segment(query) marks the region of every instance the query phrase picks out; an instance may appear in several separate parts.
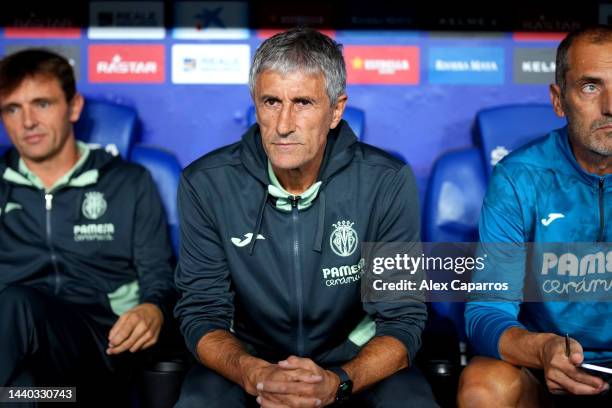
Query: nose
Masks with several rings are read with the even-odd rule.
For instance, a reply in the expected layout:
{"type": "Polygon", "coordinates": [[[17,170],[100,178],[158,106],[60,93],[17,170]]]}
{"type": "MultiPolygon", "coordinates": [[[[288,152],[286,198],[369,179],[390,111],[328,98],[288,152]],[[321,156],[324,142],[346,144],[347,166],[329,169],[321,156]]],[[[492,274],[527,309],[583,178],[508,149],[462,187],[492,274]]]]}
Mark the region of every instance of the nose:
{"type": "Polygon", "coordinates": [[[278,118],[277,127],[277,131],[278,135],[283,136],[287,136],[295,131],[295,119],[293,114],[293,110],[291,104],[283,104],[280,112],[278,118]]]}
{"type": "Polygon", "coordinates": [[[33,110],[28,107],[24,107],[23,110],[23,124],[24,128],[29,129],[36,127],[37,123],[33,110]]]}

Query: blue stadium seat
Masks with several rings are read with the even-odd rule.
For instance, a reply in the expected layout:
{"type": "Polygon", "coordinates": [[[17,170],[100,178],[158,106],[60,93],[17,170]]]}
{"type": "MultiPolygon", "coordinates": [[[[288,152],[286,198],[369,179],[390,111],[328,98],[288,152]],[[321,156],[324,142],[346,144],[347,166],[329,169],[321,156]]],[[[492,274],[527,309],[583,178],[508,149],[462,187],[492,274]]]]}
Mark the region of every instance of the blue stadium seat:
{"type": "MultiPolygon", "coordinates": [[[[550,105],[508,105],[483,110],[477,113],[474,128],[474,146],[460,150],[448,152],[439,157],[433,166],[426,192],[423,219],[423,237],[425,242],[478,242],[478,221],[482,203],[493,166],[509,152],[535,138],[564,125],[563,121],[555,116],[550,105]]],[[[454,393],[448,389],[457,389],[459,375],[463,366],[467,364],[469,353],[464,326],[464,303],[442,302],[430,302],[429,307],[429,322],[423,334],[423,369],[434,389],[443,390],[436,395],[452,394],[450,405],[454,400],[454,393]]]]}
{"type": "Polygon", "coordinates": [[[166,214],[170,230],[170,234],[175,254],[178,254],[179,240],[179,230],[178,211],[176,201],[179,180],[182,169],[178,159],[170,152],[149,146],[137,145],[132,148],[130,160],[145,166],[151,173],[160,193],[166,214]]]}
{"type": "MultiPolygon", "coordinates": [[[[426,242],[478,242],[478,220],[489,177],[495,164],[509,152],[538,137],[543,136],[551,130],[564,126],[564,121],[555,115],[551,106],[543,104],[526,104],[501,106],[481,110],[476,116],[474,130],[474,147],[443,154],[434,164],[426,193],[423,221],[423,237],[426,242]]],[[[463,316],[464,304],[437,302],[431,305],[435,313],[453,320],[460,339],[465,340],[463,316]]]]}
{"type": "MultiPolygon", "coordinates": [[[[365,112],[358,108],[347,106],[343,114],[343,119],[347,121],[349,125],[359,140],[362,140],[365,130],[365,112]]],[[[254,106],[250,106],[247,111],[247,127],[249,127],[256,123],[256,114],[254,106]]]]}
{"type": "Polygon", "coordinates": [[[483,157],[487,178],[492,172],[494,166],[504,155],[534,139],[545,135],[551,130],[565,126],[565,120],[556,116],[551,106],[546,104],[523,104],[496,107],[485,109],[479,112],[476,118],[474,140],[475,145],[479,147],[483,157]]]}
{"type": "Polygon", "coordinates": [[[75,134],[78,139],[91,144],[96,144],[111,149],[115,147],[117,152],[124,158],[130,158],[130,150],[135,142],[138,130],[138,119],[136,111],[129,107],[106,101],[91,99],[87,98],[85,102],[83,110],[79,119],[75,126],[75,134]]]}
{"type": "Polygon", "coordinates": [[[430,177],[425,199],[424,236],[426,242],[475,242],[478,238],[476,229],[482,201],[486,187],[485,168],[482,162],[480,151],[475,147],[462,150],[449,152],[440,157],[434,165],[430,177]]]}

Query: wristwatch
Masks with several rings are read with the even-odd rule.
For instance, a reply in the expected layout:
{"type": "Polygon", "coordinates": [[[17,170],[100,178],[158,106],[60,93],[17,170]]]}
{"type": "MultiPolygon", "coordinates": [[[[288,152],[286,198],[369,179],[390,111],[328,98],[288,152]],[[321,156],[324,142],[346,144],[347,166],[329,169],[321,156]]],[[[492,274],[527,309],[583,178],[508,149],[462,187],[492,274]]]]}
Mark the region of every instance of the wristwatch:
{"type": "Polygon", "coordinates": [[[335,399],[335,403],[342,404],[348,402],[352,394],[353,383],[352,381],[344,369],[340,367],[332,367],[327,369],[336,374],[340,379],[340,383],[338,387],[335,399]]]}

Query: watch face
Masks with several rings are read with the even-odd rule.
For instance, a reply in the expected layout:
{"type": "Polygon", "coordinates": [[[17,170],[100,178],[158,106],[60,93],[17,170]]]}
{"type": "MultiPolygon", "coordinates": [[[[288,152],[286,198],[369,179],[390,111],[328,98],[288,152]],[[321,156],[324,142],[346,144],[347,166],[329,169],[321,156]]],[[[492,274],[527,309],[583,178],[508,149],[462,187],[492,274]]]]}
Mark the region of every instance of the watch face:
{"type": "Polygon", "coordinates": [[[343,402],[348,401],[351,395],[352,391],[352,385],[353,387],[352,381],[348,380],[350,381],[345,381],[340,383],[338,389],[336,397],[336,401],[339,402],[343,402]]]}

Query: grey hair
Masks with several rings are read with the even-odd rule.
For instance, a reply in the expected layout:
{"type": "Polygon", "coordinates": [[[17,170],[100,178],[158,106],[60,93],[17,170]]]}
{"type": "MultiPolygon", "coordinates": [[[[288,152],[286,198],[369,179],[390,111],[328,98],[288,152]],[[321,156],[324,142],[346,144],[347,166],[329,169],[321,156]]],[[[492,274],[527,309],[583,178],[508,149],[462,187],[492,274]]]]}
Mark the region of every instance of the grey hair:
{"type": "Polygon", "coordinates": [[[262,43],[255,53],[249,76],[249,87],[252,98],[254,96],[255,84],[259,75],[267,70],[272,70],[284,75],[298,71],[316,75],[323,74],[325,81],[326,92],[332,105],[336,103],[339,97],[345,93],[346,85],[346,69],[342,51],[342,45],[313,29],[301,28],[295,28],[275,35],[262,43]]]}

